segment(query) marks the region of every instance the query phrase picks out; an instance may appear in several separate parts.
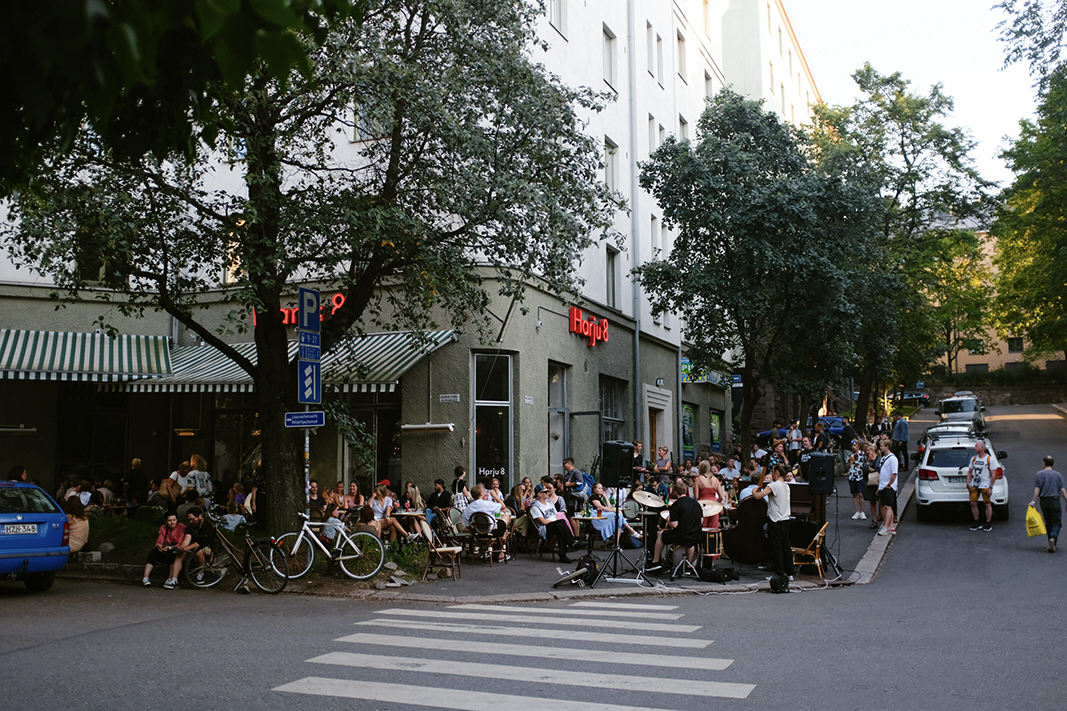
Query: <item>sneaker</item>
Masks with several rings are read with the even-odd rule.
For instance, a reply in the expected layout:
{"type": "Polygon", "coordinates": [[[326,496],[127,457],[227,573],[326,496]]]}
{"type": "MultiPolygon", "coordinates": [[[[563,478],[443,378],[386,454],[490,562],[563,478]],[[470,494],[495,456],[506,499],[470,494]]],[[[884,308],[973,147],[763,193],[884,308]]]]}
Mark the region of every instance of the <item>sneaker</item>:
{"type": "Polygon", "coordinates": [[[976,521],[970,528],[971,531],[978,531],[982,529],[982,525],[981,523],[976,521]]]}
{"type": "Polygon", "coordinates": [[[195,575],[195,579],[198,584],[202,584],[204,581],[204,577],[202,573],[198,573],[195,575]]]}
{"type": "Polygon", "coordinates": [[[644,569],[646,573],[652,573],[660,571],[664,569],[663,565],[659,563],[655,563],[644,569]]]}
{"type": "Polygon", "coordinates": [[[860,512],[859,515],[859,519],[862,520],[867,520],[867,517],[865,513],[864,512],[860,512]]]}
{"type": "MultiPolygon", "coordinates": [[[[142,580],[142,586],[146,587],[150,587],[151,585],[150,579],[148,577],[144,577],[142,580]]],[[[1051,548],[1051,543],[1050,546],[1051,548]]]]}
{"type": "Polygon", "coordinates": [[[407,543],[411,543],[418,539],[421,536],[417,533],[408,533],[406,540],[407,543]]]}
{"type": "Polygon", "coordinates": [[[1056,543],[1057,543],[1055,538],[1049,538],[1048,553],[1056,553],[1056,543]]]}
{"type": "Polygon", "coordinates": [[[570,563],[573,561],[564,553],[560,553],[559,556],[559,562],[566,563],[570,563]]]}
{"type": "Polygon", "coordinates": [[[859,512],[855,512],[852,516],[852,520],[859,520],[861,515],[859,512]]]}
{"type": "Polygon", "coordinates": [[[178,582],[175,578],[170,578],[166,580],[163,586],[164,589],[171,590],[178,588],[178,582]]]}
{"type": "Polygon", "coordinates": [[[991,532],[993,529],[990,523],[986,523],[983,528],[982,530],[986,532],[991,532]]]}
{"type": "Polygon", "coordinates": [[[880,528],[877,535],[882,536],[889,535],[890,531],[883,527],[881,528],[880,528]]]}

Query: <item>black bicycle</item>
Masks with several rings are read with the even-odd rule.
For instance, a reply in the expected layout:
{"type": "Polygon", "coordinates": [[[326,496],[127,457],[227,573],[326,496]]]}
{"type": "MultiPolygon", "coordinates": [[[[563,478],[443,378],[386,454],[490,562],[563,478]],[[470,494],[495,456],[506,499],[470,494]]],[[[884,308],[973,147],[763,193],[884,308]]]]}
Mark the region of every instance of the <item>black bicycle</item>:
{"type": "Polygon", "coordinates": [[[213,544],[190,554],[185,566],[185,577],[190,584],[199,588],[209,588],[219,584],[232,568],[242,576],[233,590],[239,590],[249,578],[263,593],[276,594],[285,588],[289,578],[289,567],[288,556],[273,538],[253,539],[250,529],[256,524],[252,521],[244,526],[244,551],[228,539],[217,527],[220,520],[209,514],[204,514],[215,527],[215,540],[213,544]]]}

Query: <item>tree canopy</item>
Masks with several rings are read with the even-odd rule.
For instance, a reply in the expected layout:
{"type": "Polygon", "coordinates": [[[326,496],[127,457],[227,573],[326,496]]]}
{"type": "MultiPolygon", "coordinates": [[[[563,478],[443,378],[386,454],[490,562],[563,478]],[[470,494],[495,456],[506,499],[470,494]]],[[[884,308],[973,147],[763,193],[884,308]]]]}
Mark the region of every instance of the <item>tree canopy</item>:
{"type": "Polygon", "coordinates": [[[529,282],[559,293],[580,286],[573,264],[585,248],[608,235],[620,202],[600,180],[600,144],[584,133],[581,112],[598,110],[603,98],[588,90],[567,88],[530,59],[537,7],[519,0],[463,0],[449,3],[390,0],[378,4],[362,21],[336,22],[321,48],[311,48],[311,74],[293,73],[282,83],[260,63],[242,85],[219,100],[222,155],[201,141],[192,156],[172,154],[168,160],[115,153],[91,130],[81,131],[69,153],[53,142],[28,187],[17,196],[5,237],[10,251],[23,264],[47,274],[72,295],[96,278],[115,291],[98,294],[127,312],[160,307],[244,368],[255,381],[262,432],[263,463],[272,491],[271,527],[281,529],[304,503],[298,442],[283,426],[283,413],[296,406],[295,364],[288,361],[285,327],[278,306],[300,280],[344,293],[346,301],[323,323],[322,352],[363,329],[422,329],[443,323],[474,328],[484,323],[490,288],[520,300],[529,282]],[[259,359],[255,365],[240,355],[199,311],[205,291],[218,288],[221,274],[233,275],[220,294],[234,306],[224,332],[252,329],[259,359]]]}
{"type": "Polygon", "coordinates": [[[1062,64],[1061,57],[1065,46],[1064,39],[1067,28],[1067,0],[1005,0],[994,7],[1003,10],[1009,17],[998,24],[1001,39],[1007,46],[1005,65],[1023,62],[1029,64],[1031,73],[1041,90],[1046,89],[1053,74],[1062,64]]]}
{"type": "Polygon", "coordinates": [[[796,382],[817,380],[835,368],[833,354],[848,353],[849,324],[857,317],[848,292],[852,278],[841,255],[862,253],[863,217],[869,210],[873,196],[844,177],[836,165],[813,163],[807,138],[771,112],[727,89],[710,100],[698,123],[695,142],[670,138],[642,166],[640,182],[661,205],[665,222],[679,231],[669,255],[646,263],[635,270],[655,310],[675,309],[684,316],[690,359],[697,368],[715,367],[727,351],[739,350],[744,398],[740,418],[743,451],[747,451],[751,417],[763,382],[776,376],[796,382]]]}

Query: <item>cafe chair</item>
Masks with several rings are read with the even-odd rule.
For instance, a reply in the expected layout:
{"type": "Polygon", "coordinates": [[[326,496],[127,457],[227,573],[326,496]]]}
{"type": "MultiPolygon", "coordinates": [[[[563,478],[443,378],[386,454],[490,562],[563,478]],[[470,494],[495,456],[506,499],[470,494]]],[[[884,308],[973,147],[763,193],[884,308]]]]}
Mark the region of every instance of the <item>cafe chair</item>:
{"type": "Polygon", "coordinates": [[[428,553],[427,564],[422,577],[424,582],[432,568],[438,569],[449,568],[453,579],[461,578],[461,560],[463,549],[460,545],[446,545],[427,527],[423,532],[429,534],[427,539],[428,553]]]}
{"type": "Polygon", "coordinates": [[[325,512],[325,508],[321,507],[311,507],[309,510],[310,520],[313,522],[324,522],[326,519],[325,512]]]}
{"type": "Polygon", "coordinates": [[[792,551],[794,566],[798,567],[804,565],[814,565],[818,572],[820,579],[825,577],[821,551],[828,526],[828,522],[823,524],[809,545],[805,548],[792,547],[792,551]]]}
{"type": "Polygon", "coordinates": [[[505,563],[507,558],[506,532],[503,536],[495,536],[496,520],[486,512],[477,512],[472,515],[470,519],[471,542],[468,562],[475,557],[488,560],[491,568],[498,553],[503,553],[505,563]],[[495,545],[500,548],[494,550],[495,545]]]}

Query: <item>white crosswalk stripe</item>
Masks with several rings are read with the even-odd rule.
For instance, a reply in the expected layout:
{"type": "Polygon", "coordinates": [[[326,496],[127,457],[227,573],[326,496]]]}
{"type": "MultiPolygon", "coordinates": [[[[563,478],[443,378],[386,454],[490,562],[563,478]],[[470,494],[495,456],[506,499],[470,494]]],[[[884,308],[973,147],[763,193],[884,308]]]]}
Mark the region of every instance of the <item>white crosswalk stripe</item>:
{"type": "Polygon", "coordinates": [[[710,698],[747,699],[756,686],[742,680],[709,678],[732,667],[733,660],[708,657],[702,652],[713,640],[691,637],[701,626],[652,621],[683,619],[683,613],[670,613],[678,606],[590,601],[573,603],[565,608],[532,603],[528,605],[456,605],[445,608],[396,608],[377,611],[373,618],[354,622],[365,630],[334,639],[354,651],[332,649],[306,660],[320,669],[336,670],[330,677],[311,675],[274,687],[274,691],[309,696],[331,697],[385,704],[386,708],[423,707],[461,711],[498,711],[502,709],[550,706],[555,711],[661,711],[707,707],[710,698]],[[496,693],[502,679],[519,685],[522,694],[496,693]],[[641,705],[625,705],[630,699],[641,705]]]}

